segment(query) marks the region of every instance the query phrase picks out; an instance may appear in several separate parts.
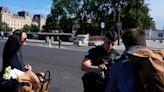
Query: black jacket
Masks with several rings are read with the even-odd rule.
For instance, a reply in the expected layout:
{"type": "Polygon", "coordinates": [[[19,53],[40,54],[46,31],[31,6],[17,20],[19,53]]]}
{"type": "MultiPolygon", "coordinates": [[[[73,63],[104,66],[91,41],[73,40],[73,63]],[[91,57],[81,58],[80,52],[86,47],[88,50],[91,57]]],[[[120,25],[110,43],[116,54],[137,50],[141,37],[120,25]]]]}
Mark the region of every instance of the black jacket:
{"type": "Polygon", "coordinates": [[[21,42],[21,38],[19,36],[15,35],[11,35],[8,39],[4,47],[3,54],[3,63],[2,72],[6,67],[11,66],[11,68],[16,68],[23,71],[25,70],[24,67],[23,60],[21,52],[21,44],[22,46],[21,42]]]}

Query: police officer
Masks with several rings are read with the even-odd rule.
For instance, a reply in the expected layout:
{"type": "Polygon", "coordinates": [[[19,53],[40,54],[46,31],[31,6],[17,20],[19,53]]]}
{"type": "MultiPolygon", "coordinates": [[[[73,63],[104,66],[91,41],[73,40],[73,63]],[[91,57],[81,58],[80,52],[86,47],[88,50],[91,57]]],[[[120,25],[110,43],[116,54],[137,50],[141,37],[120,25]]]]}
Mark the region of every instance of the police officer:
{"type": "Polygon", "coordinates": [[[82,62],[81,67],[82,71],[85,71],[85,73],[82,77],[83,84],[84,88],[84,92],[105,92],[105,88],[107,83],[108,78],[108,74],[111,66],[114,62],[117,56],[119,56],[119,53],[115,50],[113,48],[115,45],[118,38],[117,33],[113,30],[111,30],[107,32],[104,37],[103,40],[104,43],[102,45],[98,46],[95,47],[90,49],[85,55],[84,60],[82,62]]]}

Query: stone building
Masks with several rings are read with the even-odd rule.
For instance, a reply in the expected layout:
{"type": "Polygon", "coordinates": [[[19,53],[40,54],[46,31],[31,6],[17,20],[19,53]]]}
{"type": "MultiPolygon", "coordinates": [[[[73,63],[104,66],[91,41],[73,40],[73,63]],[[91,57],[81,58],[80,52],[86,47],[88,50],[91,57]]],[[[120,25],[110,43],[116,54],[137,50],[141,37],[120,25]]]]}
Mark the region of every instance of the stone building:
{"type": "Polygon", "coordinates": [[[164,30],[145,30],[146,39],[149,40],[164,40],[164,30]]]}
{"type": "Polygon", "coordinates": [[[42,29],[42,26],[45,25],[45,21],[46,21],[43,15],[37,14],[33,16],[33,23],[34,21],[37,25],[38,24],[39,29],[42,29]]]}
{"type": "Polygon", "coordinates": [[[30,12],[24,11],[20,11],[16,14],[12,14],[7,7],[0,7],[0,21],[3,22],[7,23],[10,28],[12,28],[12,31],[16,29],[20,29],[24,27],[24,25],[28,25],[31,26],[31,24],[34,24],[38,26],[41,31],[42,27],[43,26],[44,26],[46,21],[44,17],[42,15],[38,14],[33,16],[35,17],[33,17],[28,13],[30,12]]]}

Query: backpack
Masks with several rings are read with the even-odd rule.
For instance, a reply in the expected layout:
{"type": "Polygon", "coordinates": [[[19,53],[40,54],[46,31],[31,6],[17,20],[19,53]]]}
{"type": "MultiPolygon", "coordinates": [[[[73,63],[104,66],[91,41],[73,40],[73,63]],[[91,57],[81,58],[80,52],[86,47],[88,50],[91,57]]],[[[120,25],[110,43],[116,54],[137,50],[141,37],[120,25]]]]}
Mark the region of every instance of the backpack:
{"type": "Polygon", "coordinates": [[[128,58],[130,63],[135,64],[136,68],[137,66],[138,72],[138,79],[140,83],[139,83],[142,90],[141,92],[164,92],[164,50],[161,49],[161,50],[146,48],[143,48],[136,50],[129,53],[128,54],[128,58]]]}
{"type": "MultiPolygon", "coordinates": [[[[3,91],[1,92],[48,92],[50,91],[49,86],[51,80],[50,75],[50,71],[46,71],[46,72],[39,73],[35,73],[36,75],[37,76],[30,79],[31,80],[32,80],[35,82],[30,82],[28,79],[29,75],[28,77],[27,74],[22,75],[17,78],[18,79],[13,79],[7,80],[2,77],[2,73],[1,72],[0,79],[0,92],[3,91]],[[39,82],[38,84],[36,81],[33,80],[36,80],[35,78],[36,78],[37,77],[37,78],[39,82]],[[39,85],[39,91],[37,89],[39,85]]],[[[33,76],[33,74],[30,74],[30,76],[33,76]]],[[[28,72],[31,73],[33,72],[28,72]]]]}
{"type": "Polygon", "coordinates": [[[27,74],[25,74],[18,77],[21,77],[17,79],[19,82],[23,84],[20,89],[21,91],[22,92],[49,92],[50,91],[49,88],[49,84],[51,79],[50,78],[50,71],[48,71],[40,73],[34,73],[30,71],[29,70],[28,75],[33,76],[29,81],[28,78],[27,74]],[[27,76],[27,80],[26,78],[27,76]]]}

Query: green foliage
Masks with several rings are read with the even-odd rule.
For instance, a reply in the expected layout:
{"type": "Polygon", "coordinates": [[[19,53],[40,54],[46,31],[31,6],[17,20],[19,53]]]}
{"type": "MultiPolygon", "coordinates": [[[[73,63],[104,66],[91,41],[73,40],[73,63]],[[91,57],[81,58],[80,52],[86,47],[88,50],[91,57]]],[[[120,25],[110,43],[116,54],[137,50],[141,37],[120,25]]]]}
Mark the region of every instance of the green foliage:
{"type": "Polygon", "coordinates": [[[117,22],[120,21],[122,22],[122,26],[123,30],[132,27],[138,27],[144,29],[154,28],[155,30],[155,24],[149,15],[149,10],[148,6],[149,5],[144,2],[146,0],[53,0],[53,1],[51,9],[51,13],[48,15],[45,28],[45,31],[50,32],[53,30],[57,30],[68,33],[72,32],[73,27],[77,22],[80,26],[80,28],[78,28],[77,33],[89,33],[94,35],[102,33],[101,32],[101,28],[100,26],[101,22],[105,22],[105,30],[108,30],[112,28],[115,28],[117,22]]]}
{"type": "Polygon", "coordinates": [[[40,30],[38,26],[32,24],[31,26],[27,25],[24,25],[23,30],[25,30],[27,32],[39,32],[40,30]]]}
{"type": "Polygon", "coordinates": [[[31,32],[39,32],[40,30],[38,26],[32,24],[31,26],[32,28],[31,32]]]}
{"type": "Polygon", "coordinates": [[[65,25],[66,23],[64,23],[64,21],[67,22],[71,23],[72,23],[73,20],[72,19],[73,16],[77,16],[77,13],[79,10],[78,11],[79,7],[79,1],[81,0],[53,0],[53,3],[51,9],[51,14],[48,15],[45,28],[45,31],[50,32],[53,30],[61,30],[62,27],[63,29],[63,25],[62,25],[63,23],[65,26],[64,31],[65,30],[66,32],[66,29],[69,33],[70,29],[70,25],[69,27],[68,23],[67,24],[68,25],[65,25]]]}
{"type": "Polygon", "coordinates": [[[7,25],[8,24],[4,22],[0,22],[0,31],[9,32],[13,30],[7,25]]]}
{"type": "Polygon", "coordinates": [[[143,29],[147,29],[151,26],[150,22],[151,24],[151,18],[148,13],[149,13],[149,9],[147,4],[144,3],[144,0],[130,0],[122,11],[122,17],[123,27],[124,29],[128,29],[130,27],[138,27],[143,29]]]}
{"type": "Polygon", "coordinates": [[[32,28],[32,27],[28,25],[24,25],[23,30],[27,32],[31,32],[32,28]]]}

